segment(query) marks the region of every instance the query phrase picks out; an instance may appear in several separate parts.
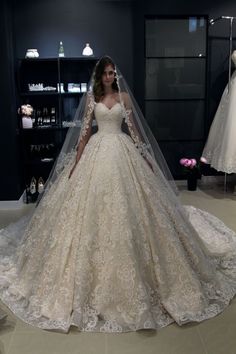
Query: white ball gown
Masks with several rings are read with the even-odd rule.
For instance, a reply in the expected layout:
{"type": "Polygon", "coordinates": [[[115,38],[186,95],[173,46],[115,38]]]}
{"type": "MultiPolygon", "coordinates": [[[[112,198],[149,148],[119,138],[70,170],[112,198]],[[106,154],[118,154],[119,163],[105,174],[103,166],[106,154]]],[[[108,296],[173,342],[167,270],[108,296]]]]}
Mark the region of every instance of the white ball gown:
{"type": "Polygon", "coordinates": [[[95,115],[98,125],[98,132],[91,136],[71,178],[67,179],[72,165],[66,168],[39,204],[28,225],[22,242],[18,245],[16,254],[2,256],[0,266],[0,298],[18,317],[28,323],[41,328],[58,330],[67,332],[72,324],[82,331],[114,332],[133,331],[145,328],[157,329],[176,321],[180,325],[192,321],[200,321],[215,316],[227,306],[236,292],[236,234],[213,216],[192,207],[182,208],[176,207],[180,202],[173,203],[174,198],[162,175],[156,176],[140,154],[129,136],[121,131],[122,115],[122,108],[119,102],[110,109],[102,103],[97,103],[95,107],[95,115]]]}
{"type": "MultiPolygon", "coordinates": [[[[228,84],[226,87],[221,98],[218,108],[211,126],[207,141],[203,151],[202,156],[206,158],[209,164],[218,171],[221,171],[227,173],[236,173],[236,101],[236,71],[233,72],[230,82],[230,89],[228,93],[228,84]]],[[[234,64],[236,67],[236,51],[233,51],[232,56],[231,56],[234,64]]]]}

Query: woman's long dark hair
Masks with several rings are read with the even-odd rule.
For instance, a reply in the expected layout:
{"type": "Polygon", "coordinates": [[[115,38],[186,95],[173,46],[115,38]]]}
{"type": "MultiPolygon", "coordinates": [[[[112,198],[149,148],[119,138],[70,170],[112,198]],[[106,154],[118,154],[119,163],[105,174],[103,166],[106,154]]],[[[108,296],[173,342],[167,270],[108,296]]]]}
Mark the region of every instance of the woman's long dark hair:
{"type": "MultiPolygon", "coordinates": [[[[104,72],[106,66],[111,65],[115,71],[115,65],[111,58],[108,56],[103,56],[98,62],[96,65],[94,75],[94,82],[93,89],[94,97],[96,102],[99,102],[101,98],[104,94],[104,87],[102,83],[102,76],[104,72]]],[[[112,88],[113,90],[118,92],[118,89],[117,80],[115,76],[114,82],[112,84],[112,88]]]]}

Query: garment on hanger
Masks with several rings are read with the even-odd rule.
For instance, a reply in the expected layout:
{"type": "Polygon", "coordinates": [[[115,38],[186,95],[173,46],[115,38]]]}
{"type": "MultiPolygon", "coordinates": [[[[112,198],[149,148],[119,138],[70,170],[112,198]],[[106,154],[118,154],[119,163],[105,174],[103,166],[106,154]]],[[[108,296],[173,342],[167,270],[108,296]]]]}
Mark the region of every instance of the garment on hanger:
{"type": "MultiPolygon", "coordinates": [[[[226,86],[219,104],[218,108],[211,126],[207,141],[203,151],[202,156],[206,158],[209,164],[218,171],[221,171],[227,173],[236,173],[236,69],[232,74],[228,89],[228,85],[226,86]]],[[[236,50],[234,50],[231,57],[234,64],[236,67],[236,50]]]]}

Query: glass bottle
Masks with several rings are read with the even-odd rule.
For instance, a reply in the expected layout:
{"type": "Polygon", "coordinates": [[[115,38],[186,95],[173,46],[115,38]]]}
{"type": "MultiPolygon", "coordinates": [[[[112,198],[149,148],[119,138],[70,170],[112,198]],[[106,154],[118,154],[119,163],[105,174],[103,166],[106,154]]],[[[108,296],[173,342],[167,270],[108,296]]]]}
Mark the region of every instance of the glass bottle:
{"type": "Polygon", "coordinates": [[[64,57],[65,55],[64,50],[63,43],[64,42],[60,41],[59,48],[58,56],[60,57],[64,57]]]}
{"type": "Polygon", "coordinates": [[[50,118],[51,124],[56,124],[56,112],[55,107],[52,107],[51,110],[51,117],[50,118]]]}

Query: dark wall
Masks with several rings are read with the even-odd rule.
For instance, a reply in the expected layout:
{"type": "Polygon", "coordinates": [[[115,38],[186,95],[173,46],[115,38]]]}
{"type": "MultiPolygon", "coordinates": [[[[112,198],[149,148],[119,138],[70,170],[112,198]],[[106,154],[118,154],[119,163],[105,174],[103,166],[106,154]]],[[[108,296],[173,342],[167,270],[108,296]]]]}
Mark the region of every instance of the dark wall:
{"type": "MultiPolygon", "coordinates": [[[[134,57],[138,59],[134,61],[134,73],[141,68],[141,76],[144,81],[144,19],[146,15],[189,15],[193,14],[198,15],[209,15],[209,19],[218,17],[223,15],[230,16],[236,16],[236,2],[233,0],[224,1],[214,0],[200,0],[190,1],[180,0],[176,1],[170,0],[161,1],[155,0],[147,0],[144,2],[137,2],[134,12],[134,57]]],[[[229,21],[222,20],[209,28],[209,43],[208,47],[209,55],[209,110],[207,120],[206,134],[208,133],[209,127],[214,115],[224,88],[227,83],[228,57],[228,49],[229,21]]],[[[140,85],[135,87],[137,97],[141,105],[143,105],[144,87],[140,85]]],[[[233,27],[233,49],[236,49],[236,20],[233,27]]]]}
{"type": "MultiPolygon", "coordinates": [[[[201,142],[197,142],[191,141],[184,143],[169,144],[169,148],[164,147],[162,150],[167,160],[171,167],[175,165],[174,170],[180,169],[178,162],[178,158],[191,154],[195,157],[200,157],[208,135],[209,129],[219,103],[222,94],[228,80],[228,61],[229,53],[228,49],[229,43],[229,22],[226,20],[222,20],[209,27],[208,50],[209,57],[208,68],[208,93],[207,110],[205,120],[205,133],[201,142]]],[[[209,19],[221,16],[236,16],[236,2],[232,0],[225,1],[209,0],[186,1],[182,0],[175,1],[171,0],[160,1],[156,0],[147,0],[144,2],[137,2],[134,12],[134,58],[137,58],[134,62],[134,73],[139,72],[140,83],[145,81],[145,63],[144,59],[145,55],[145,41],[144,34],[145,16],[150,15],[164,16],[201,15],[208,15],[209,19]]],[[[144,84],[135,85],[135,95],[144,112],[144,84]]],[[[233,49],[236,49],[236,20],[233,29],[233,49]]],[[[215,174],[216,170],[208,169],[206,174],[215,174]]]]}
{"type": "MultiPolygon", "coordinates": [[[[1,160],[0,195],[1,200],[19,199],[22,191],[19,166],[16,103],[14,79],[14,59],[24,57],[27,48],[37,48],[41,57],[57,56],[59,40],[63,40],[66,56],[80,56],[85,43],[89,41],[96,57],[106,54],[112,56],[124,74],[130,86],[134,88],[136,98],[142,108],[144,89],[144,21],[145,15],[162,15],[209,14],[209,18],[224,15],[236,15],[236,4],[234,0],[227,1],[207,0],[189,1],[181,0],[177,1],[171,0],[160,1],[156,0],[137,1],[133,0],[128,1],[112,0],[103,1],[63,0],[14,0],[11,8],[11,1],[5,0],[0,5],[0,30],[1,52],[1,80],[4,84],[0,89],[1,160]]],[[[228,32],[228,23],[225,21],[214,25],[209,30],[209,52],[210,56],[209,69],[209,109],[206,124],[208,130],[227,80],[228,32]]],[[[233,34],[236,38],[236,24],[233,34]]]]}
{"type": "Polygon", "coordinates": [[[107,54],[111,56],[120,68],[127,78],[128,82],[132,86],[133,49],[132,44],[133,37],[132,33],[133,29],[132,20],[132,1],[117,1],[65,0],[36,0],[32,1],[28,0],[20,1],[15,0],[14,15],[14,25],[16,36],[16,57],[20,58],[24,57],[27,48],[37,48],[41,57],[56,57],[58,54],[59,41],[63,41],[66,56],[71,57],[81,56],[85,44],[89,42],[91,47],[94,51],[94,55],[97,57],[107,54]]]}
{"type": "Polygon", "coordinates": [[[21,1],[13,0],[12,6],[10,0],[5,0],[1,2],[0,21],[1,31],[0,35],[1,47],[1,80],[4,84],[1,88],[0,122],[1,156],[0,200],[18,200],[23,191],[23,186],[20,169],[20,161],[18,152],[19,146],[17,131],[17,99],[15,89],[15,80],[14,63],[17,59],[25,56],[27,48],[37,48],[41,57],[57,57],[59,41],[63,40],[66,57],[80,57],[85,44],[89,42],[94,51],[94,56],[99,57],[107,53],[113,58],[124,74],[132,88],[133,82],[132,72],[133,64],[133,48],[132,1],[117,1],[47,0],[21,1]]]}
{"type": "Polygon", "coordinates": [[[14,82],[14,57],[13,44],[12,21],[12,14],[11,3],[6,0],[0,4],[0,32],[1,54],[0,76],[1,80],[0,91],[0,139],[1,143],[0,148],[1,170],[0,177],[0,200],[5,200],[18,199],[21,191],[20,164],[18,149],[18,139],[16,113],[15,80],[14,82]]]}

